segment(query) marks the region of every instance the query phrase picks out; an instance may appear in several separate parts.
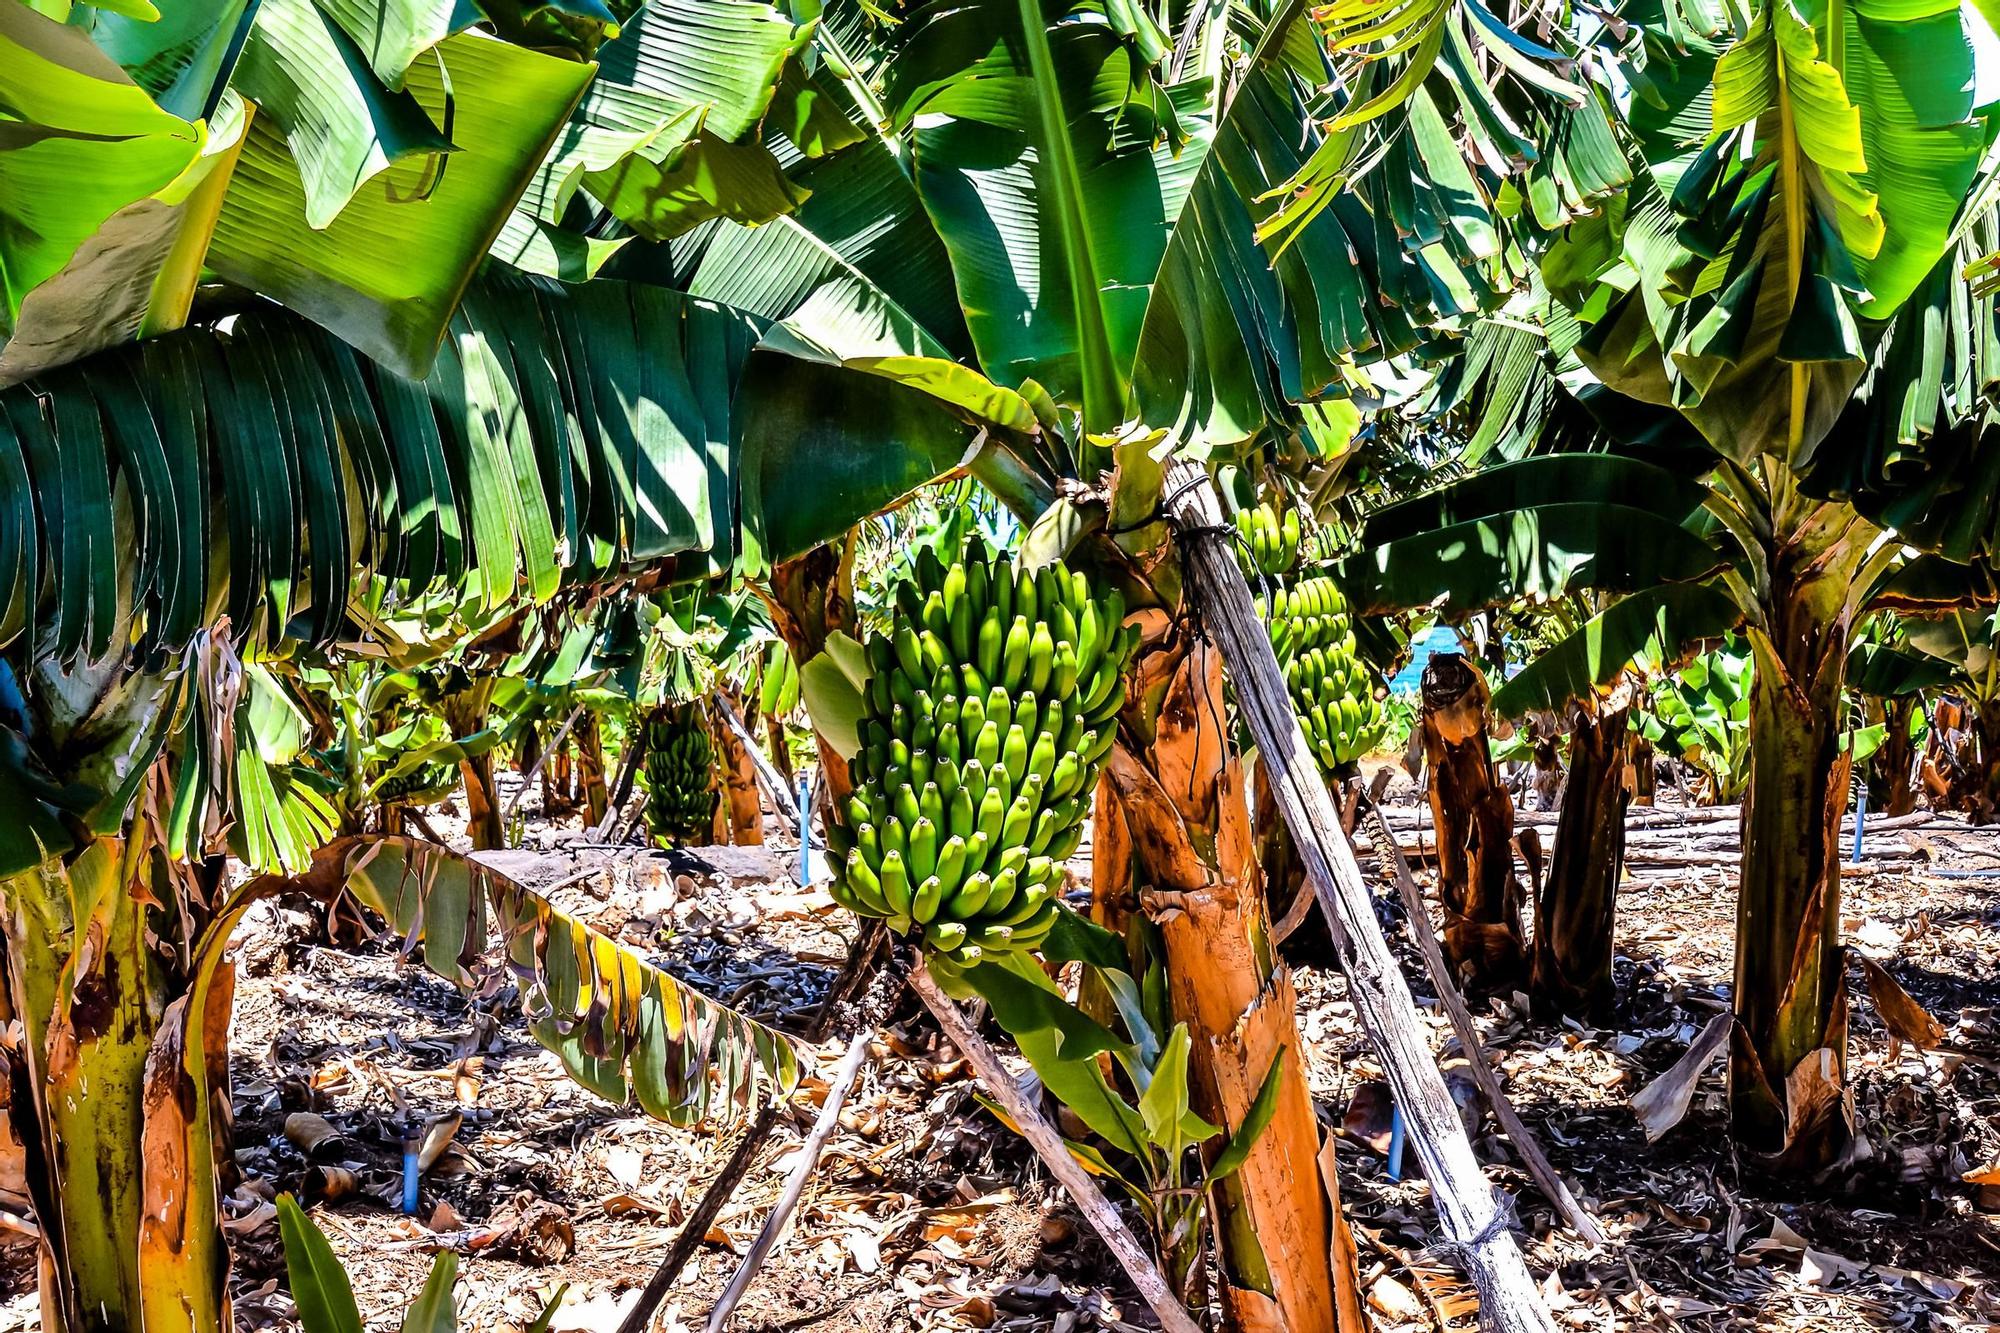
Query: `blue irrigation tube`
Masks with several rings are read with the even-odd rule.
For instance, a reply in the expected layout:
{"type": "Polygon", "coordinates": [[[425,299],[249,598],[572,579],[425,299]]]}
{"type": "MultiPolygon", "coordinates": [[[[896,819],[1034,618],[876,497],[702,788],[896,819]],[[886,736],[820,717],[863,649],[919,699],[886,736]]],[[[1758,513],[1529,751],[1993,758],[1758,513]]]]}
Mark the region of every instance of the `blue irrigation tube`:
{"type": "Polygon", "coordinates": [[[1859,779],[1857,789],[1857,799],[1855,811],[1855,822],[1850,859],[1851,864],[1860,864],[1862,860],[1863,836],[1865,818],[1867,806],[1867,787],[1865,779],[1859,779]]]}
{"type": "Polygon", "coordinates": [[[414,1215],[418,1212],[420,1188],[419,1154],[422,1136],[420,1132],[406,1123],[403,1138],[403,1177],[402,1210],[405,1215],[414,1215]]]}
{"type": "Polygon", "coordinates": [[[797,798],[800,817],[800,847],[799,884],[803,887],[810,886],[813,881],[812,870],[812,854],[810,820],[811,816],[812,771],[802,767],[797,775],[797,798]]]}
{"type": "Polygon", "coordinates": [[[1406,1138],[1406,1124],[1400,1105],[1392,1105],[1392,1117],[1391,1134],[1387,1157],[1387,1176],[1392,1183],[1402,1180],[1402,1169],[1406,1138]]]}

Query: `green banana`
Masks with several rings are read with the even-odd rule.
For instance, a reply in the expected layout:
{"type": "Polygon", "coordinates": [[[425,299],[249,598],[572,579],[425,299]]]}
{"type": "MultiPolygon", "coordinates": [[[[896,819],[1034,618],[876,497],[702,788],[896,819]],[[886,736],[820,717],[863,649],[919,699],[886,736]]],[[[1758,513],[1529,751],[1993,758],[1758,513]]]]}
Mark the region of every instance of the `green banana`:
{"type": "MultiPolygon", "coordinates": [[[[1041,942],[1053,922],[1066,858],[1079,847],[1094,785],[1114,741],[1124,673],[1139,631],[1124,624],[1124,599],[1115,591],[1100,596],[1082,573],[1051,564],[1029,574],[975,544],[949,565],[928,545],[909,563],[914,575],[893,590],[889,631],[869,637],[864,651],[875,674],[865,691],[852,773],[857,791],[839,807],[846,824],[829,831],[835,899],[855,912],[882,917],[900,932],[920,931],[925,945],[964,962],[1041,942]]],[[[1262,533],[1263,548],[1286,545],[1282,526],[1262,533]]]]}

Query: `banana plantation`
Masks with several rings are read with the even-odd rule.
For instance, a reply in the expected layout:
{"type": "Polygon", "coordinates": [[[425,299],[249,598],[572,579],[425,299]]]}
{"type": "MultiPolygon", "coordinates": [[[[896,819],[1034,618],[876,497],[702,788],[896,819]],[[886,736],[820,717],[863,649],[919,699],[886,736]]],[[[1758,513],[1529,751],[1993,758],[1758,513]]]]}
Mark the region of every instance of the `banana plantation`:
{"type": "Polygon", "coordinates": [[[1867,0],[0,0],[0,1332],[930,1330],[1404,1333],[2000,1327],[2000,101],[2000,3],[1867,0]]]}

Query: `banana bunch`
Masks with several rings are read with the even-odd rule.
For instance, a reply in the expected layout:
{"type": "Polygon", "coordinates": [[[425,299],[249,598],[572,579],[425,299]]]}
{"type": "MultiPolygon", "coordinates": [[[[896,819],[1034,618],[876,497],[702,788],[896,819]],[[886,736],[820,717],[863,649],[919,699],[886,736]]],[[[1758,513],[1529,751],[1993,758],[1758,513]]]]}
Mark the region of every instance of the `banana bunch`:
{"type": "Polygon", "coordinates": [[[384,804],[399,802],[420,803],[435,799],[451,791],[461,778],[457,765],[445,760],[428,764],[382,782],[375,792],[376,798],[384,804]]]}
{"type": "Polygon", "coordinates": [[[1277,577],[1288,573],[1297,562],[1301,543],[1301,530],[1298,509],[1289,508],[1281,520],[1269,504],[1261,504],[1254,508],[1238,510],[1234,518],[1239,538],[1236,548],[1238,560],[1247,578],[1277,577]]]}
{"type": "Polygon", "coordinates": [[[927,946],[967,964],[987,953],[1035,947],[1053,927],[1064,861],[1078,846],[1100,768],[1112,746],[1125,693],[1122,672],[1138,638],[1138,627],[1125,627],[1121,596],[1095,597],[1084,577],[1052,566],[1030,575],[980,551],[947,568],[927,549],[913,579],[899,586],[892,633],[869,641],[870,678],[845,823],[828,832],[836,867],[833,896],[856,913],[886,919],[900,933],[920,933],[927,946]]]}
{"type": "Polygon", "coordinates": [[[1361,659],[1345,601],[1334,582],[1323,576],[1312,576],[1273,591],[1259,609],[1264,614],[1274,652],[1285,671],[1292,699],[1312,748],[1323,767],[1335,770],[1370,752],[1386,730],[1387,712],[1375,693],[1373,674],[1361,659]]]}
{"type": "Polygon", "coordinates": [[[711,838],[717,798],[713,777],[714,752],[707,726],[696,704],[681,704],[654,710],[647,719],[647,747],[643,769],[648,791],[646,814],[649,832],[664,846],[706,842],[711,838]]]}

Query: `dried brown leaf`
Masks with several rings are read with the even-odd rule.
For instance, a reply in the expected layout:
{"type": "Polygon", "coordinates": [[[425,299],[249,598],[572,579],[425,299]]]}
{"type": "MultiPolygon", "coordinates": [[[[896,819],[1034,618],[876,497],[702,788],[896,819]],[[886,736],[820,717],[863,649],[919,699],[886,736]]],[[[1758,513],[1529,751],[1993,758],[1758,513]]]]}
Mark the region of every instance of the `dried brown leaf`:
{"type": "Polygon", "coordinates": [[[1697,1036],[1681,1059],[1632,1097],[1631,1106],[1640,1121],[1649,1142],[1656,1141],[1680,1122],[1687,1112],[1695,1086],[1711,1064],[1722,1054],[1734,1024],[1733,1014],[1723,1013],[1713,1017],[1697,1036]]]}
{"type": "Polygon", "coordinates": [[[1893,1039],[1927,1050],[1934,1049],[1944,1041],[1943,1026],[1913,998],[1885,968],[1857,950],[1853,955],[1860,963],[1876,1013],[1893,1039]]]}

